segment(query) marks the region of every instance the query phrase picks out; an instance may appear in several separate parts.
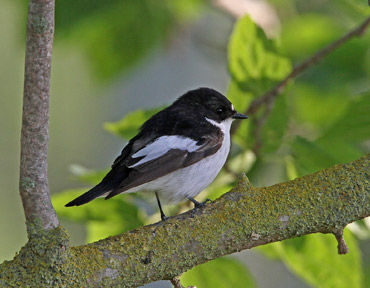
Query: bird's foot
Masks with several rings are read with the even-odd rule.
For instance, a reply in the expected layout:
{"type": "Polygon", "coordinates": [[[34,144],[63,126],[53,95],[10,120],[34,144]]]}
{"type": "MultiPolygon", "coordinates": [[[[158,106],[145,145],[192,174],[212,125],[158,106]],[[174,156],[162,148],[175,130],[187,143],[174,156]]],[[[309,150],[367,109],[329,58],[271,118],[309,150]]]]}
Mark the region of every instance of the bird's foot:
{"type": "Polygon", "coordinates": [[[161,213],[161,220],[164,222],[170,218],[170,217],[165,216],[165,214],[161,213]]]}
{"type": "Polygon", "coordinates": [[[211,202],[211,200],[209,199],[204,200],[206,201],[200,202],[196,201],[195,199],[191,197],[187,197],[190,201],[194,203],[194,209],[192,211],[192,216],[194,216],[194,213],[200,208],[201,208],[206,205],[207,202],[211,202]]]}

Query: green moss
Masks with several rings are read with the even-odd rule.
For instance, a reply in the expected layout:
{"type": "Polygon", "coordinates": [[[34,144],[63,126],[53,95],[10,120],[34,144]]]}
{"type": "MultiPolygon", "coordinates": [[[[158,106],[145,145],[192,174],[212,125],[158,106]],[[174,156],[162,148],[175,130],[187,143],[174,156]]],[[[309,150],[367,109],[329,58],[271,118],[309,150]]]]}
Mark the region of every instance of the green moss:
{"type": "Polygon", "coordinates": [[[87,245],[69,248],[69,236],[63,228],[40,232],[40,225],[36,223],[30,225],[30,240],[13,261],[3,263],[0,267],[0,287],[22,287],[24,283],[36,287],[117,287],[133,287],[161,279],[170,279],[195,266],[224,255],[270,242],[282,240],[315,232],[331,233],[339,230],[352,221],[370,214],[369,183],[369,155],[348,164],[335,166],[329,169],[288,182],[269,187],[253,188],[245,176],[234,189],[195,213],[188,212],[163,222],[140,228],[121,235],[112,237],[87,245]]]}
{"type": "Polygon", "coordinates": [[[68,264],[68,259],[70,259],[69,246],[69,236],[64,228],[60,227],[54,229],[41,231],[36,228],[38,232],[33,234],[26,244],[15,257],[13,261],[6,261],[1,265],[0,276],[0,287],[25,287],[24,282],[29,287],[65,287],[69,281],[68,274],[69,269],[64,269],[68,264]],[[55,276],[60,274],[60,278],[55,276]]]}

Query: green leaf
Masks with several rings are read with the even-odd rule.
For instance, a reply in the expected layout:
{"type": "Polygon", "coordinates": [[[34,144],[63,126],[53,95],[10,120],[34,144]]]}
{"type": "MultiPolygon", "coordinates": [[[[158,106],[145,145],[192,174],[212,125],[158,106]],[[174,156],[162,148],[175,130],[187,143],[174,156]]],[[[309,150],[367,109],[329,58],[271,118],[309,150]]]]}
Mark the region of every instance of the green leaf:
{"type": "Polygon", "coordinates": [[[253,99],[253,94],[247,91],[243,90],[241,86],[235,81],[231,81],[228,87],[227,93],[227,97],[233,104],[233,105],[237,111],[241,112],[246,110],[253,99]]]}
{"type": "Polygon", "coordinates": [[[311,142],[301,137],[296,137],[292,144],[292,148],[296,165],[300,176],[315,172],[319,170],[327,168],[338,163],[345,163],[356,159],[363,155],[363,151],[351,143],[345,141],[341,142],[333,138],[329,139],[322,140],[311,142]]]}
{"type": "MultiPolygon", "coordinates": [[[[243,91],[240,87],[235,81],[231,81],[231,82],[228,88],[227,94],[227,98],[232,102],[234,106],[237,111],[242,112],[246,111],[248,106],[253,98],[253,94],[249,92],[243,91]]],[[[250,126],[251,120],[242,120],[236,134],[234,135],[233,139],[233,143],[237,143],[237,144],[245,149],[249,148],[251,145],[251,143],[248,136],[250,132],[250,126]]]]}
{"type": "MultiPolygon", "coordinates": [[[[89,189],[73,189],[69,190],[66,190],[52,196],[52,201],[56,211],[62,217],[75,221],[84,222],[92,220],[98,221],[113,220],[121,220],[124,222],[129,222],[137,218],[138,212],[137,207],[128,201],[132,201],[131,195],[120,195],[107,201],[103,198],[98,198],[85,205],[73,207],[64,207],[65,204],[87,191],[89,189]]],[[[136,227],[136,224],[132,225],[136,227]]]]}
{"type": "Polygon", "coordinates": [[[59,217],[72,221],[78,222],[87,223],[88,241],[94,241],[109,236],[121,233],[142,226],[144,223],[142,216],[139,210],[132,202],[132,195],[120,195],[107,201],[102,198],[99,198],[92,201],[85,205],[73,207],[64,207],[65,204],[87,191],[87,189],[70,189],[52,196],[52,203],[59,217]]]}
{"type": "Polygon", "coordinates": [[[263,155],[266,157],[257,157],[255,163],[254,161],[252,168],[248,172],[247,176],[254,187],[261,187],[266,186],[273,185],[279,182],[286,181],[286,172],[285,161],[279,156],[273,154],[269,155],[263,155]]]}
{"type": "MultiPolygon", "coordinates": [[[[234,173],[238,175],[250,170],[252,166],[256,159],[254,153],[249,150],[243,151],[245,150],[240,150],[242,151],[237,151],[235,154],[233,150],[232,153],[228,159],[228,168],[234,173]]],[[[233,182],[236,180],[234,176],[233,178],[232,176],[233,182]]],[[[230,181],[227,183],[230,184],[230,181]]]]}
{"type": "Polygon", "coordinates": [[[118,222],[112,221],[88,221],[87,224],[87,228],[86,243],[90,243],[109,237],[107,236],[118,235],[125,232],[126,231],[132,229],[126,229],[127,227],[123,226],[121,222],[117,221],[118,222]]]}
{"type": "Polygon", "coordinates": [[[366,148],[366,145],[361,146],[362,142],[369,139],[370,115],[370,94],[366,94],[357,99],[353,100],[339,118],[315,141],[310,141],[301,137],[296,137],[292,143],[292,148],[300,175],[312,173],[338,163],[348,162],[358,158],[364,153],[369,152],[369,148],[366,148]]]}
{"type": "Polygon", "coordinates": [[[70,166],[70,170],[73,175],[74,176],[80,181],[87,184],[95,185],[101,181],[106,175],[109,171],[107,170],[98,171],[90,170],[82,166],[77,164],[74,164],[70,166]]]}
{"type": "Polygon", "coordinates": [[[253,22],[249,16],[245,16],[237,21],[230,39],[228,50],[229,62],[229,68],[233,79],[239,83],[242,83],[247,86],[252,90],[262,86],[262,82],[255,82],[255,80],[268,79],[275,80],[282,80],[291,70],[291,66],[290,61],[286,58],[277,54],[275,47],[275,43],[267,38],[262,29],[253,22]]]}
{"type": "Polygon", "coordinates": [[[276,100],[273,108],[265,123],[262,128],[262,136],[261,134],[262,142],[262,146],[261,153],[265,154],[267,153],[271,153],[275,151],[280,147],[282,143],[282,139],[285,134],[287,127],[289,117],[288,112],[287,106],[284,95],[280,95],[276,100]]]}
{"type": "Polygon", "coordinates": [[[328,90],[322,87],[313,86],[312,84],[308,84],[296,83],[289,94],[289,102],[293,118],[300,124],[312,126],[316,133],[321,133],[331,125],[344,114],[350,102],[350,99],[347,92],[342,89],[332,88],[328,90]]]}
{"type": "Polygon", "coordinates": [[[261,78],[262,70],[265,65],[265,52],[263,48],[263,41],[267,41],[267,39],[263,33],[257,33],[262,30],[256,26],[249,16],[245,16],[236,22],[229,44],[229,65],[232,76],[239,82],[244,82],[250,78],[261,78]],[[260,35],[262,39],[259,38],[260,35]]]}
{"type": "Polygon", "coordinates": [[[252,276],[246,268],[240,262],[233,258],[227,257],[229,258],[220,258],[206,263],[198,266],[194,268],[182,275],[180,279],[183,286],[195,286],[205,288],[211,288],[215,287],[220,288],[227,288],[231,287],[236,288],[248,288],[255,287],[255,282],[252,276]]]}
{"type": "MultiPolygon", "coordinates": [[[[233,32],[231,36],[228,48],[229,67],[232,78],[227,95],[238,111],[245,111],[251,102],[255,97],[260,96],[274,84],[285,77],[290,73],[292,66],[289,59],[278,54],[273,40],[268,39],[261,28],[256,25],[249,16],[245,16],[235,23],[233,32]]],[[[265,149],[271,151],[276,149],[279,145],[278,143],[283,135],[287,121],[286,105],[278,99],[279,108],[283,109],[281,113],[276,112],[268,122],[271,129],[267,127],[264,132],[264,138],[270,140],[265,149]],[[272,130],[278,128],[276,131],[272,130]],[[275,122],[276,120],[281,122],[275,122]]],[[[254,142],[251,128],[251,120],[242,122],[234,138],[234,143],[238,144],[245,149],[252,147],[254,142]]]]}
{"type": "MultiPolygon", "coordinates": [[[[51,199],[52,203],[59,217],[74,221],[86,222],[88,219],[87,215],[89,215],[85,209],[72,209],[64,206],[69,202],[82,194],[89,189],[71,189],[65,190],[59,193],[51,195],[51,199]]],[[[85,206],[79,206],[82,207],[87,207],[85,206]]]]}
{"type": "Polygon", "coordinates": [[[128,114],[118,122],[108,122],[104,124],[104,128],[108,131],[123,138],[128,140],[134,137],[137,133],[141,125],[152,116],[156,113],[163,109],[163,107],[159,107],[161,108],[156,108],[148,110],[137,110],[128,114]]]}
{"type": "Polygon", "coordinates": [[[301,137],[297,136],[292,143],[293,155],[296,161],[296,166],[301,176],[306,174],[313,173],[319,170],[330,167],[332,165],[336,164],[335,160],[328,152],[325,148],[320,147],[317,143],[313,142],[301,137]]]}
{"type": "MultiPolygon", "coordinates": [[[[345,230],[344,237],[351,252],[345,255],[338,255],[337,250],[337,243],[335,237],[332,235],[316,234],[274,243],[268,245],[267,253],[275,258],[280,258],[290,270],[301,277],[314,287],[321,287],[326,288],[331,287],[335,288],[356,287],[362,287],[363,277],[361,263],[361,254],[356,239],[349,231],[345,230]]],[[[266,249],[262,248],[259,250],[263,251],[266,249]]]]}
{"type": "Polygon", "coordinates": [[[342,117],[335,122],[325,134],[317,141],[322,142],[327,142],[329,138],[335,141],[340,141],[355,142],[367,140],[370,138],[370,93],[367,93],[358,98],[351,102],[351,103],[342,117]]]}

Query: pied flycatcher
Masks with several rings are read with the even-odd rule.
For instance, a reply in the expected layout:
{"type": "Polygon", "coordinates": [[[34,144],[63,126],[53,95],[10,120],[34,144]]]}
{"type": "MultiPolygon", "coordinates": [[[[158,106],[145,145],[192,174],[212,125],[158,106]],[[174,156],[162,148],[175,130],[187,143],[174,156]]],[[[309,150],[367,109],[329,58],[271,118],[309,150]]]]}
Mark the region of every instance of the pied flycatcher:
{"type": "Polygon", "coordinates": [[[121,193],[128,193],[140,191],[150,191],[155,192],[162,220],[166,219],[160,203],[159,197],[171,202],[175,202],[186,198],[193,202],[196,208],[204,205],[193,198],[208,186],[216,177],[226,161],[230,148],[230,127],[233,119],[244,119],[248,117],[237,112],[230,101],[222,94],[210,88],[200,88],[188,92],[176,100],[173,104],[154,115],[142,125],[138,134],[131,139],[114,162],[110,170],[100,183],[82,195],[65,205],[66,207],[85,204],[98,197],[104,197],[108,199],[121,193]]]}

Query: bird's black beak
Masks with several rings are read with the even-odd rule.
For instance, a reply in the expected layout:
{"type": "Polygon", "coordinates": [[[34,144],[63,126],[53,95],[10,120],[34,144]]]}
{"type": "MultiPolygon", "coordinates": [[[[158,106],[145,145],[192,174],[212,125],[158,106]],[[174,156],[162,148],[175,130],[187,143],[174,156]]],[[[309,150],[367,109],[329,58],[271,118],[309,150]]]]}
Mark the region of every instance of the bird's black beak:
{"type": "Polygon", "coordinates": [[[248,116],[240,113],[236,112],[237,113],[233,115],[232,118],[235,119],[248,119],[248,116]]]}

